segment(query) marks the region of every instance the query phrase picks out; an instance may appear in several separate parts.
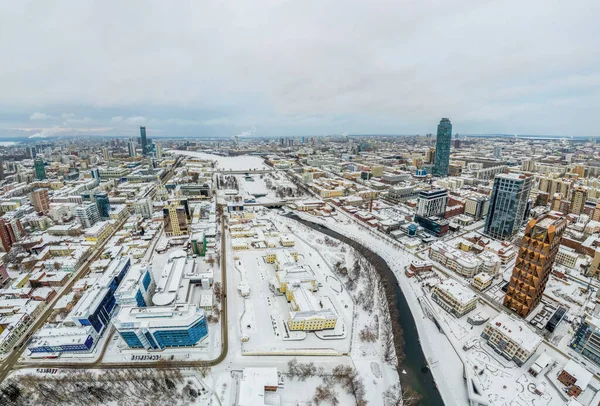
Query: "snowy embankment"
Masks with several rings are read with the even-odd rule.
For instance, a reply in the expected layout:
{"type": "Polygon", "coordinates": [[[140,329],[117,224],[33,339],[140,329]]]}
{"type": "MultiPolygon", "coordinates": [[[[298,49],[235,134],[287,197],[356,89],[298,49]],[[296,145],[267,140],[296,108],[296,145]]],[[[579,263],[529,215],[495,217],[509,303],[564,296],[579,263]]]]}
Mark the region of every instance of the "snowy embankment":
{"type": "Polygon", "coordinates": [[[420,339],[420,343],[444,403],[448,405],[464,405],[469,404],[467,391],[463,377],[463,363],[445,334],[440,333],[434,323],[427,318],[419,302],[418,296],[420,293],[413,290],[409,281],[403,274],[405,268],[416,257],[407,251],[400,251],[375,233],[363,229],[355,223],[346,224],[331,218],[322,218],[302,213],[296,213],[303,219],[326,226],[332,230],[348,237],[368,247],[384,259],[395,275],[401,289],[408,303],[415,322],[420,339]]]}

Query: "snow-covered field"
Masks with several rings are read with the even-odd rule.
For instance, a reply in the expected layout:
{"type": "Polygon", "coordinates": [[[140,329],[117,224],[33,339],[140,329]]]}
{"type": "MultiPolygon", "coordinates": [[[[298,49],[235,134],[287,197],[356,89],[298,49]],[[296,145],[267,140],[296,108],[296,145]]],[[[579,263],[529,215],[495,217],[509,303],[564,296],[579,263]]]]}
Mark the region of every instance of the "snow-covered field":
{"type": "Polygon", "coordinates": [[[265,165],[261,157],[245,155],[237,156],[224,156],[211,154],[203,152],[191,151],[169,150],[174,153],[217,162],[217,168],[224,170],[241,170],[264,169],[272,169],[265,165]]]}

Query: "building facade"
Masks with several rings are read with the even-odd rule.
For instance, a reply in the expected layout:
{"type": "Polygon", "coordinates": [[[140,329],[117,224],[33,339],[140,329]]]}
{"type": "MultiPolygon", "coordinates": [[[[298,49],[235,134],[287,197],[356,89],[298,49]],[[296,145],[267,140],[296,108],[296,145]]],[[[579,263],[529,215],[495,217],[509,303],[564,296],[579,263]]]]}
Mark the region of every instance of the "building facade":
{"type": "Polygon", "coordinates": [[[516,234],[528,215],[528,201],[532,183],[532,177],[525,175],[512,173],[497,175],[495,178],[484,231],[493,238],[501,240],[510,239],[516,234]]]}
{"type": "Polygon", "coordinates": [[[551,212],[534,219],[530,220],[525,230],[519,249],[509,284],[504,300],[504,305],[518,314],[522,317],[526,317],[539,303],[550,275],[555,258],[558,252],[563,233],[567,225],[567,221],[559,212],[551,212]]]}

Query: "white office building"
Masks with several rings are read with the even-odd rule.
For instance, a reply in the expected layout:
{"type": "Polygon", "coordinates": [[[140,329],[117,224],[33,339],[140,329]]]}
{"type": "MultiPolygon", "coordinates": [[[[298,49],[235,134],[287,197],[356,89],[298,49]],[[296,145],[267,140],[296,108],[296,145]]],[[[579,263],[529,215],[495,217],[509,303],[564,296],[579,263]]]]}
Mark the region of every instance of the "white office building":
{"type": "Polygon", "coordinates": [[[432,190],[422,190],[419,194],[416,215],[423,217],[444,216],[448,200],[448,192],[444,189],[434,189],[432,190]]]}

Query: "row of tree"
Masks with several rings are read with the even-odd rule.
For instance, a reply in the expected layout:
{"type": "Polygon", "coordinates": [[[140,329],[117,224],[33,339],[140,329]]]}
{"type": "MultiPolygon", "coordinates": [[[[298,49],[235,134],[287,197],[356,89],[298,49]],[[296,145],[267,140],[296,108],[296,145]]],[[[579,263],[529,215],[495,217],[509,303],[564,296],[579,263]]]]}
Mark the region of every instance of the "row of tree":
{"type": "Polygon", "coordinates": [[[7,381],[0,391],[0,406],[65,405],[85,406],[98,405],[103,405],[111,403],[118,405],[145,405],[188,404],[194,402],[199,395],[199,389],[190,381],[186,382],[180,371],[176,369],[163,369],[159,368],[151,370],[106,370],[101,373],[73,370],[61,370],[61,374],[53,375],[37,375],[32,374],[20,375],[7,381]]]}
{"type": "Polygon", "coordinates": [[[309,378],[317,376],[323,379],[323,384],[318,385],[312,399],[317,405],[323,402],[329,402],[334,405],[339,405],[338,392],[333,388],[338,383],[346,392],[354,397],[357,406],[364,406],[368,403],[365,397],[365,388],[362,379],[354,367],[343,365],[338,365],[329,373],[322,367],[317,368],[313,362],[305,363],[301,363],[295,358],[288,362],[288,378],[293,379],[298,378],[301,382],[309,378]]]}

